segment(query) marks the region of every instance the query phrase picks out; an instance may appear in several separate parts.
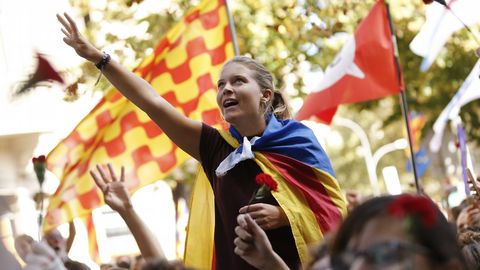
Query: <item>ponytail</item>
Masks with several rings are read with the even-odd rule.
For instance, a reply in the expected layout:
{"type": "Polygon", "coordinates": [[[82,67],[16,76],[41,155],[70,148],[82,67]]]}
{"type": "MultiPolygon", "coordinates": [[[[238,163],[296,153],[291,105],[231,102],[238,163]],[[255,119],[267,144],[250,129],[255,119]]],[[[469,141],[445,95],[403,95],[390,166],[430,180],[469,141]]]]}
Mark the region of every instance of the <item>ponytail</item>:
{"type": "Polygon", "coordinates": [[[278,120],[281,120],[290,119],[291,117],[290,109],[285,100],[282,93],[278,91],[274,91],[271,106],[269,106],[270,110],[266,110],[271,112],[275,115],[278,120]]]}

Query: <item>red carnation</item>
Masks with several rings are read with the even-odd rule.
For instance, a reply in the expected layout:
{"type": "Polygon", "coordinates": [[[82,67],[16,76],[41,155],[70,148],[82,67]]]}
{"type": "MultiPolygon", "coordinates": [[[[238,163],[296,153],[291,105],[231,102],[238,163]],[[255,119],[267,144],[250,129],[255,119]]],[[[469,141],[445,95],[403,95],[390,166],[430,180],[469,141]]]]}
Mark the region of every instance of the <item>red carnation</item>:
{"type": "Polygon", "coordinates": [[[254,192],[248,204],[249,206],[254,200],[258,201],[264,199],[269,193],[270,192],[274,192],[278,191],[278,187],[277,183],[269,174],[263,173],[259,173],[256,177],[255,179],[258,185],[260,185],[254,192]]]}
{"type": "Polygon", "coordinates": [[[278,186],[276,181],[268,174],[264,173],[259,173],[256,177],[255,179],[258,185],[265,185],[270,191],[274,191],[275,192],[278,190],[278,186]]]}
{"type": "Polygon", "coordinates": [[[40,157],[33,157],[32,160],[34,168],[34,171],[37,177],[38,183],[39,181],[39,183],[41,187],[45,179],[46,163],[46,157],[43,155],[38,156],[40,157]]]}
{"type": "Polygon", "coordinates": [[[435,225],[437,217],[437,212],[436,207],[431,201],[431,200],[425,197],[406,194],[404,194],[397,197],[388,207],[388,211],[391,215],[403,218],[415,217],[420,218],[422,224],[426,227],[431,227],[435,225]]]}

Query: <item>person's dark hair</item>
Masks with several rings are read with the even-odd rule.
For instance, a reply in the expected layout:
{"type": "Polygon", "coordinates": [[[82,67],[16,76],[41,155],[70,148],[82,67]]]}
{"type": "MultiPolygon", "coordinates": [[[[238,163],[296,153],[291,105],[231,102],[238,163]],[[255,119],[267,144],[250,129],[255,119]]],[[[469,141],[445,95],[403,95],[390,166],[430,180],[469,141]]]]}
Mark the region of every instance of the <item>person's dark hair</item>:
{"type": "Polygon", "coordinates": [[[469,198],[465,198],[458,206],[452,208],[451,210],[453,221],[456,222],[458,218],[458,217],[463,209],[465,209],[469,204],[470,206],[470,202],[472,199],[471,197],[467,197],[469,198]]]}
{"type": "Polygon", "coordinates": [[[480,243],[470,243],[470,244],[463,246],[462,250],[461,251],[466,263],[467,269],[471,270],[475,270],[480,269],[480,243]]]}
{"type": "MultiPolygon", "coordinates": [[[[424,225],[423,222],[416,223],[416,226],[411,226],[409,232],[413,241],[429,250],[431,255],[432,262],[443,263],[453,259],[457,259],[461,262],[463,262],[461,254],[457,244],[455,232],[443,215],[433,202],[430,202],[435,213],[435,222],[429,226],[424,225]]],[[[398,196],[386,196],[373,198],[367,201],[356,208],[348,215],[344,222],[340,227],[333,242],[331,252],[332,262],[345,251],[350,240],[362,232],[368,222],[376,218],[384,217],[388,217],[390,214],[388,210],[389,205],[402,194],[398,196]]]]}
{"type": "Polygon", "coordinates": [[[325,258],[326,257],[330,256],[330,248],[334,237],[335,236],[331,234],[327,234],[321,242],[315,246],[310,250],[310,257],[306,267],[306,269],[312,269],[316,262],[321,260],[325,258]]]}
{"type": "Polygon", "coordinates": [[[226,66],[232,63],[238,63],[243,65],[249,69],[255,72],[255,80],[262,90],[269,89],[273,92],[273,96],[267,103],[262,105],[265,115],[272,113],[280,120],[283,120],[291,118],[290,110],[286,102],[284,97],[281,92],[275,90],[273,82],[273,77],[271,73],[261,64],[255,60],[251,58],[244,56],[236,56],[228,61],[225,65],[226,66]]]}
{"type": "Polygon", "coordinates": [[[464,246],[469,245],[475,243],[480,243],[480,231],[477,229],[479,228],[469,228],[463,231],[458,234],[458,243],[461,249],[464,246]]]}
{"type": "Polygon", "coordinates": [[[165,259],[155,259],[157,260],[147,261],[146,264],[140,269],[145,270],[193,270],[195,269],[187,267],[180,261],[169,261],[165,259]]]}
{"type": "Polygon", "coordinates": [[[64,263],[65,268],[69,270],[90,270],[90,268],[86,265],[80,262],[72,260],[66,260],[64,263]]]}

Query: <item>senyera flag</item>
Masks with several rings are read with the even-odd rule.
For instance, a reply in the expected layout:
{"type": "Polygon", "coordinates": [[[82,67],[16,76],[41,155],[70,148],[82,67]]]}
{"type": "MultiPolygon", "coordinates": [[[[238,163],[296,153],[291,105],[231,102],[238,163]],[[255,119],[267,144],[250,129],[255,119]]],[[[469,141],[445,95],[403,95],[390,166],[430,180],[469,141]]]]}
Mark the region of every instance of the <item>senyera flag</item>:
{"type": "Polygon", "coordinates": [[[358,26],[353,36],[344,46],[326,70],[324,77],[306,98],[302,107],[296,117],[300,121],[314,116],[317,120],[330,124],[339,104],[355,103],[372,100],[399,93],[403,88],[403,82],[397,72],[394,53],[394,46],[385,2],[380,0],[373,7],[368,15],[358,26]]]}
{"type": "MultiPolygon", "coordinates": [[[[117,167],[124,165],[126,169],[126,184],[131,191],[163,178],[190,157],[178,148],[147,115],[119,93],[116,89],[110,89],[96,106],[77,126],[72,132],[51,151],[47,158],[47,168],[61,179],[60,185],[50,200],[43,229],[48,230],[78,217],[87,215],[95,208],[103,204],[100,192],[87,172],[99,163],[111,162],[117,167]]],[[[171,104],[190,118],[202,121],[211,125],[221,125],[222,121],[216,102],[216,81],[222,66],[234,53],[225,3],[223,0],[204,0],[171,29],[160,41],[152,53],[135,69],[135,73],[144,78],[171,104]]]]}

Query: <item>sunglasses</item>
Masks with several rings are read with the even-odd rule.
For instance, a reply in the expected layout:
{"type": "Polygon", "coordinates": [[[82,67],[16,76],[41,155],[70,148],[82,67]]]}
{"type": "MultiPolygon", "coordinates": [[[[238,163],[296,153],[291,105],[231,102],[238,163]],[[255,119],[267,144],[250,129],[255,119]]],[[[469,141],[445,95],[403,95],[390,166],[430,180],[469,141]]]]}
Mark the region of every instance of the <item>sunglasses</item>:
{"type": "Polygon", "coordinates": [[[331,265],[333,270],[348,270],[353,263],[360,258],[373,269],[384,269],[390,267],[404,266],[399,269],[409,269],[408,265],[412,266],[412,261],[414,258],[415,254],[429,255],[430,253],[427,249],[419,245],[410,243],[389,241],[387,242],[382,242],[374,245],[365,250],[361,251],[346,250],[338,256],[335,256],[332,260],[331,265]]]}

